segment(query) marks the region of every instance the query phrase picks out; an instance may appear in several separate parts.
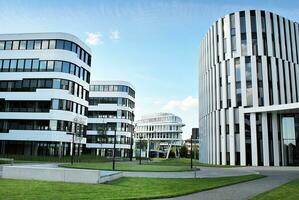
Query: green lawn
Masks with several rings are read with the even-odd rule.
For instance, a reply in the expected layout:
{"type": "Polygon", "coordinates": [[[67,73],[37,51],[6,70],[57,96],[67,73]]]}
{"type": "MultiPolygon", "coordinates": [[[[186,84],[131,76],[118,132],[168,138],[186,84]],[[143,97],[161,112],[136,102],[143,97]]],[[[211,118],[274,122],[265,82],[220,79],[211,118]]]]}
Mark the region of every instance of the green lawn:
{"type": "MultiPolygon", "coordinates": [[[[190,165],[190,159],[181,158],[179,159],[166,159],[150,162],[143,162],[141,166],[137,163],[123,162],[116,162],[116,170],[123,171],[145,171],[164,172],[169,171],[167,172],[189,171],[191,170],[190,165]]],[[[87,163],[81,162],[83,163],[76,163],[72,165],[70,164],[65,164],[61,165],[62,167],[77,168],[87,169],[106,170],[112,170],[112,162],[91,162],[87,163]]],[[[203,165],[196,160],[193,161],[193,166],[195,167],[206,166],[210,166],[212,165],[203,165]]],[[[213,165],[211,166],[213,167],[222,167],[224,166],[219,166],[213,165]]]]}
{"type": "Polygon", "coordinates": [[[72,183],[50,182],[43,181],[23,180],[0,179],[0,198],[7,200],[15,200],[19,199],[26,200],[44,199],[42,200],[57,199],[63,200],[74,199],[142,199],[157,198],[178,196],[219,187],[256,179],[263,177],[260,175],[248,175],[244,176],[232,177],[192,179],[171,179],[149,178],[134,178],[124,177],[112,182],[108,184],[86,184],[72,183]]]}
{"type": "Polygon", "coordinates": [[[292,181],[274,189],[258,195],[252,199],[255,200],[270,200],[275,199],[275,200],[279,199],[284,200],[295,200],[299,199],[299,190],[298,192],[299,186],[299,179],[292,181]]]}
{"type": "MultiPolygon", "coordinates": [[[[19,163],[36,162],[69,162],[71,161],[71,157],[69,156],[65,156],[60,158],[57,156],[36,156],[18,155],[0,155],[1,158],[13,158],[15,163],[19,163]]],[[[75,156],[74,159],[75,162],[105,162],[110,161],[112,160],[107,158],[91,155],[82,155],[79,157],[75,156]]]]}

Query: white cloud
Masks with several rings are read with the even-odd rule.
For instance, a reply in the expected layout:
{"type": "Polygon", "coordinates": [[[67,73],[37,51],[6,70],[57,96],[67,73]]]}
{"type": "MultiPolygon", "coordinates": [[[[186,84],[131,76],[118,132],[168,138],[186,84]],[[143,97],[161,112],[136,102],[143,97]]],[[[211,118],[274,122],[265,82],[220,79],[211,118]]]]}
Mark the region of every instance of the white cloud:
{"type": "Polygon", "coordinates": [[[167,111],[171,111],[177,109],[181,109],[179,110],[185,111],[193,109],[196,109],[198,106],[198,99],[191,97],[193,96],[189,96],[182,100],[172,100],[168,102],[163,106],[163,110],[167,111]]]}
{"type": "Polygon", "coordinates": [[[102,38],[102,34],[97,32],[93,33],[91,32],[87,32],[86,44],[87,43],[91,45],[98,45],[103,43],[102,38]]]}
{"type": "Polygon", "coordinates": [[[111,40],[117,41],[121,38],[120,37],[119,31],[115,30],[116,31],[111,31],[109,37],[111,40]]]}

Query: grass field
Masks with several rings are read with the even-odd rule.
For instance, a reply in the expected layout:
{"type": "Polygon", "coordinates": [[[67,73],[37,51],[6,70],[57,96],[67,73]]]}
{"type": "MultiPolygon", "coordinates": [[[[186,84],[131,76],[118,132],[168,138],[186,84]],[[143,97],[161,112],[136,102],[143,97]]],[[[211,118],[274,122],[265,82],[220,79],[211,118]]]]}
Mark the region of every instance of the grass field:
{"type": "Polygon", "coordinates": [[[124,177],[112,182],[108,184],[86,184],[72,183],[50,182],[43,181],[23,180],[0,179],[0,198],[8,200],[19,200],[17,199],[27,200],[44,199],[42,200],[58,199],[62,200],[77,199],[142,199],[155,198],[170,197],[184,195],[196,192],[229,185],[261,178],[263,176],[257,175],[249,175],[245,176],[214,178],[190,179],[171,179],[149,178],[134,178],[124,177]]]}
{"type": "MultiPolygon", "coordinates": [[[[10,158],[14,159],[14,162],[17,163],[36,162],[69,162],[71,161],[71,157],[69,156],[64,156],[60,158],[57,156],[36,156],[18,155],[0,155],[1,158],[10,158]]],[[[112,160],[107,158],[91,155],[81,155],[80,157],[74,156],[74,161],[77,162],[107,162],[112,160]]]]}
{"type": "MultiPolygon", "coordinates": [[[[190,159],[186,159],[183,158],[179,159],[165,159],[152,162],[143,162],[141,166],[137,163],[123,162],[117,162],[116,165],[116,170],[123,171],[145,171],[164,172],[169,171],[167,172],[189,171],[191,170],[190,163],[190,159]]],[[[89,163],[76,163],[72,165],[70,164],[65,164],[61,165],[62,167],[75,168],[89,169],[104,170],[112,170],[112,163],[110,162],[91,162],[89,163]]],[[[196,160],[194,160],[193,163],[194,167],[207,166],[211,166],[209,165],[204,165],[200,163],[196,160]]]]}
{"type": "Polygon", "coordinates": [[[251,199],[254,200],[274,200],[272,199],[279,200],[277,199],[286,200],[298,200],[299,198],[299,179],[292,181],[274,189],[258,195],[255,197],[251,199]]]}

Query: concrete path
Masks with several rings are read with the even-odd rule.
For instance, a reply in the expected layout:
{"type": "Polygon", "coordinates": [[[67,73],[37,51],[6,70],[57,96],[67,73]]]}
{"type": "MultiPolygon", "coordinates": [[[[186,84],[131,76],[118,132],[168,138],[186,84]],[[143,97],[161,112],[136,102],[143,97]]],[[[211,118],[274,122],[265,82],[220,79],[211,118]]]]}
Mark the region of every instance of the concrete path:
{"type": "Polygon", "coordinates": [[[200,199],[207,200],[236,200],[249,199],[259,194],[272,189],[288,182],[295,179],[299,178],[299,167],[281,167],[277,168],[273,167],[246,167],[242,170],[253,170],[268,177],[256,180],[229,186],[211,190],[196,193],[189,195],[184,196],[175,198],[168,198],[174,200],[202,200],[200,199]]]}
{"type": "Polygon", "coordinates": [[[234,168],[216,168],[200,167],[200,170],[195,171],[175,172],[123,172],[123,176],[130,177],[141,177],[162,178],[201,178],[216,177],[237,176],[252,174],[258,173],[253,170],[249,170],[234,168]]]}

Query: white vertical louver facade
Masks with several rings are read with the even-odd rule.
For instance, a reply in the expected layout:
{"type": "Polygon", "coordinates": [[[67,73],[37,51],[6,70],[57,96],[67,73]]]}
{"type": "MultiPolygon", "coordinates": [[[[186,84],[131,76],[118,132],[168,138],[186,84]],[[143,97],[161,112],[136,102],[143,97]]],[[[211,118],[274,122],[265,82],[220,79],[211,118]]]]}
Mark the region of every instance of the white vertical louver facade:
{"type": "MultiPolygon", "coordinates": [[[[72,146],[72,135],[75,134],[74,141],[76,147],[86,142],[85,135],[87,124],[87,115],[91,61],[91,50],[80,40],[76,37],[72,35],[64,33],[34,33],[30,34],[0,34],[0,147],[0,152],[4,154],[47,155],[65,155],[70,154],[72,146]]],[[[76,153],[80,152],[76,148],[76,153]]]]}
{"type": "Polygon", "coordinates": [[[200,161],[211,164],[267,166],[272,165],[278,166],[283,165],[298,165],[299,160],[298,137],[299,84],[299,24],[271,12],[258,10],[248,10],[229,14],[216,21],[205,35],[200,47],[199,74],[199,106],[200,161]]]}
{"type": "Polygon", "coordinates": [[[129,157],[131,152],[130,152],[132,145],[132,137],[134,117],[135,101],[135,90],[134,86],[127,82],[123,81],[92,81],[90,87],[89,107],[88,114],[88,123],[87,138],[86,151],[91,154],[108,157],[113,156],[114,142],[114,136],[116,130],[116,157],[129,157]]]}

